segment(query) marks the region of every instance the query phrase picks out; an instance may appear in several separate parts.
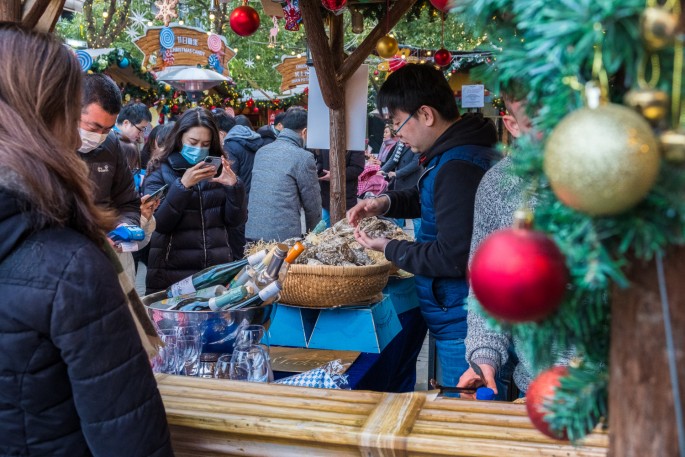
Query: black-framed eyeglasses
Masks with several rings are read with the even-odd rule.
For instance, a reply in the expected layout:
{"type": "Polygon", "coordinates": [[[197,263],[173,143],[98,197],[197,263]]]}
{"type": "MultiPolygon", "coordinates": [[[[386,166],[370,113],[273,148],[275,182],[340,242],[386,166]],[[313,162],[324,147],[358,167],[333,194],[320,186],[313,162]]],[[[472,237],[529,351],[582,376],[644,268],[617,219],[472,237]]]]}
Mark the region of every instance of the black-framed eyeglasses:
{"type": "Polygon", "coordinates": [[[418,109],[416,109],[403,121],[397,129],[390,127],[390,131],[393,136],[397,136],[397,135],[404,126],[418,111],[418,109]]]}
{"type": "Polygon", "coordinates": [[[138,127],[137,125],[132,123],[131,125],[133,125],[140,133],[144,133],[145,129],[143,128],[138,127]]]}

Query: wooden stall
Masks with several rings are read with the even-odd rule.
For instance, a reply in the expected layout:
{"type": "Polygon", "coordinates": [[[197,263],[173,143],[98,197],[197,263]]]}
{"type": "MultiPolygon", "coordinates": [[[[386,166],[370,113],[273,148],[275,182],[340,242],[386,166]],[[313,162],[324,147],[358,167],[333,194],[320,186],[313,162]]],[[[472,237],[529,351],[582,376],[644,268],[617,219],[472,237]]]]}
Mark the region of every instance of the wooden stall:
{"type": "Polygon", "coordinates": [[[543,456],[586,457],[607,455],[608,437],[601,429],[587,437],[579,447],[549,439],[534,429],[527,416],[524,405],[499,402],[483,402],[437,397],[429,391],[402,394],[305,388],[166,375],[156,375],[166,409],[176,456],[217,456],[226,455],[296,457],[320,455],[330,457],[355,456],[484,456],[510,457],[543,456]]]}

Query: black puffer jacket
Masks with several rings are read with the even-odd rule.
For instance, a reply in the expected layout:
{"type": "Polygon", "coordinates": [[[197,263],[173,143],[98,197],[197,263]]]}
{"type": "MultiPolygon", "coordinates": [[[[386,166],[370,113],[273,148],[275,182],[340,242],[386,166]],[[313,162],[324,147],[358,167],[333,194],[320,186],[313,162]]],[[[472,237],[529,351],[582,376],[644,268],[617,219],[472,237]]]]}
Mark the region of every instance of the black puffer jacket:
{"type": "Polygon", "coordinates": [[[146,177],[144,184],[144,192],[149,194],[166,184],[170,185],[168,193],[155,213],[157,227],[151,238],[146,283],[146,294],[165,289],[172,284],[209,266],[231,261],[233,257],[229,242],[228,228],[238,226],[246,222],[247,214],[244,186],[240,180],[233,188],[206,181],[200,182],[188,190],[183,186],[180,179],[185,171],[190,166],[179,153],[172,153],[159,169],[155,170],[146,177]]]}
{"type": "Polygon", "coordinates": [[[89,240],[74,230],[53,228],[33,233],[28,217],[14,195],[0,188],[0,284],[0,436],[0,456],[173,456],[164,409],[148,359],[141,343],[114,269],[104,253],[89,240]]]}
{"type": "Polygon", "coordinates": [[[266,144],[264,139],[258,134],[245,126],[239,125],[235,125],[227,135],[224,141],[224,149],[227,153],[232,169],[244,184],[246,193],[249,197],[251,187],[253,166],[256,152],[266,144]]]}

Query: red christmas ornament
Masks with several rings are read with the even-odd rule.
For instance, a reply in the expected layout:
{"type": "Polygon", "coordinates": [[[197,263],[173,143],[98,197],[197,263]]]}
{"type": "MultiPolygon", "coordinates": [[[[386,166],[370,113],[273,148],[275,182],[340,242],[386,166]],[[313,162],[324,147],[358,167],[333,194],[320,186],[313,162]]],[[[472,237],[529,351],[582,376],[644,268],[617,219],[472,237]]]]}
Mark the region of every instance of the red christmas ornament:
{"type": "Polygon", "coordinates": [[[434,60],[435,64],[444,67],[449,66],[451,62],[452,58],[451,52],[443,47],[435,52],[434,56],[434,60]]]}
{"type": "Polygon", "coordinates": [[[259,109],[258,107],[254,107],[253,112],[254,113],[256,114],[259,113],[259,109]]]}
{"type": "Polygon", "coordinates": [[[346,6],[347,0],[322,0],[322,5],[328,10],[334,13],[338,13],[340,11],[346,6]]]}
{"type": "Polygon", "coordinates": [[[254,104],[254,100],[251,98],[246,102],[246,106],[250,108],[252,108],[254,104]]]}
{"type": "Polygon", "coordinates": [[[430,2],[435,8],[444,13],[448,12],[450,8],[449,4],[449,0],[430,0],[430,2]]]}
{"type": "Polygon", "coordinates": [[[258,28],[260,24],[260,20],[258,12],[253,8],[246,5],[235,8],[231,13],[229,19],[229,23],[232,30],[239,36],[248,36],[253,34],[258,28]]]}
{"type": "Polygon", "coordinates": [[[533,322],[542,320],[554,312],[562,300],[568,281],[568,272],[565,265],[565,258],[554,242],[543,233],[526,228],[511,228],[497,231],[484,240],[474,255],[470,270],[470,283],[475,295],[485,310],[498,319],[510,322],[533,322]]]}
{"type": "Polygon", "coordinates": [[[174,114],[178,114],[179,110],[179,106],[176,104],[174,104],[171,108],[171,112],[174,114]]]}
{"type": "Polygon", "coordinates": [[[560,386],[560,378],[565,377],[568,373],[568,368],[557,366],[542,372],[531,383],[526,393],[526,408],[530,419],[534,426],[541,432],[547,436],[559,440],[568,440],[567,434],[565,430],[560,433],[552,431],[549,424],[543,419],[548,412],[544,404],[549,399],[553,398],[555,388],[560,386]]]}

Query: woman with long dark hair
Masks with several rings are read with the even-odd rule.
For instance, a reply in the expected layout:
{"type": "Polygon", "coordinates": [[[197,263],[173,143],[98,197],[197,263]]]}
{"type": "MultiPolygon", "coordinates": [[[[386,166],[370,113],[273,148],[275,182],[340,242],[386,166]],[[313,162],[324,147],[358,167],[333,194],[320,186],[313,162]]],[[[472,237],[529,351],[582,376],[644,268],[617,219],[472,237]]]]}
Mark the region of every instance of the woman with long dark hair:
{"type": "Polygon", "coordinates": [[[173,456],[164,409],[136,323],[146,325],[131,313],[128,299],[116,274],[121,268],[104,235],[116,225],[115,214],[94,205],[94,186],[90,181],[87,167],[75,151],[81,146],[78,127],[81,110],[81,68],[70,50],[51,35],[25,30],[18,25],[0,22],[0,61],[13,63],[0,66],[0,247],[0,429],[0,455],[139,456],[173,456]]]}
{"type": "Polygon", "coordinates": [[[145,193],[150,194],[167,184],[168,192],[155,214],[157,226],[151,240],[145,291],[149,293],[165,289],[172,284],[209,266],[233,260],[229,239],[229,228],[238,226],[245,222],[247,215],[244,186],[233,172],[228,161],[224,155],[217,127],[210,112],[202,108],[195,108],[187,111],[178,119],[161,153],[150,160],[144,186],[145,193]],[[205,161],[207,157],[221,157],[221,171],[205,161]]]}

